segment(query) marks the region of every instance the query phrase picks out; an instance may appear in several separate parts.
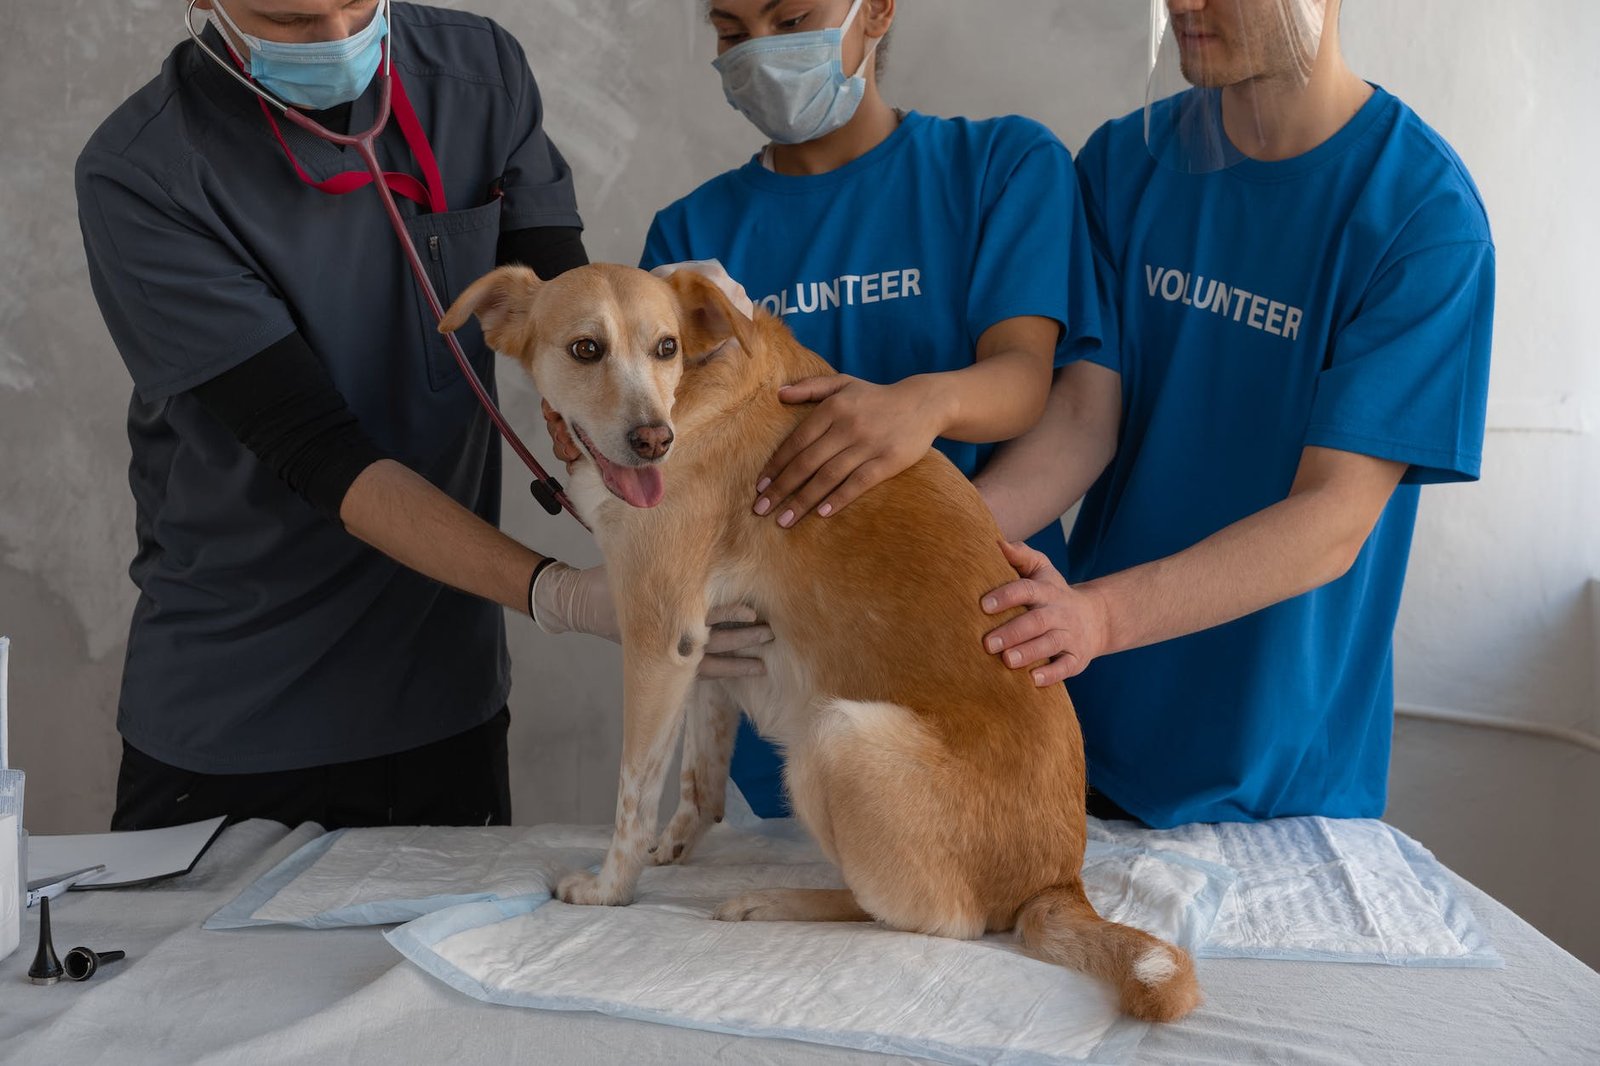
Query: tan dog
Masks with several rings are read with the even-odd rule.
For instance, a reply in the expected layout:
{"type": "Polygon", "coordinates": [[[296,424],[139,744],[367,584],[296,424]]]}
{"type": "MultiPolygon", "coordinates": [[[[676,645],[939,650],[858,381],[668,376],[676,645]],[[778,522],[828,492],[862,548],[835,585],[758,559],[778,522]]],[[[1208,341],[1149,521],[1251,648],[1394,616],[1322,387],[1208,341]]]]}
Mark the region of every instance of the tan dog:
{"type": "Polygon", "coordinates": [[[906,930],[965,939],[1015,927],[1029,953],[1113,982],[1126,1012],[1148,1020],[1177,1020],[1200,1001],[1188,954],[1137,929],[1102,920],[1086,898],[1080,876],[1085,840],[1082,736],[1064,688],[1035,689],[1027,671],[1009,671],[981,649],[990,620],[977,607],[981,594],[1016,577],[998,548],[1001,533],[970,483],[937,451],[835,515],[785,530],[751,512],[751,492],[762,464],[809,409],[780,404],[777,386],[831,370],[772,317],[745,319],[705,277],[683,270],[664,281],[632,268],[594,264],[543,283],[525,267],[503,267],[473,284],[450,309],[440,329],[454,329],[477,313],[490,347],[523,363],[540,392],[565,418],[589,456],[573,472],[570,494],[599,539],[618,600],[624,664],[624,734],[615,835],[600,871],[567,876],[557,894],[572,904],[627,904],[644,863],[681,861],[721,810],[739,708],[785,751],[787,784],[795,811],[842,873],[847,890],[780,889],[747,893],[721,906],[722,920],[872,920],[906,930]],[[708,604],[749,602],[769,621],[777,639],[762,648],[766,677],[696,683],[708,604]],[[680,727],[684,738],[680,807],[657,841],[657,802],[680,727]]]}

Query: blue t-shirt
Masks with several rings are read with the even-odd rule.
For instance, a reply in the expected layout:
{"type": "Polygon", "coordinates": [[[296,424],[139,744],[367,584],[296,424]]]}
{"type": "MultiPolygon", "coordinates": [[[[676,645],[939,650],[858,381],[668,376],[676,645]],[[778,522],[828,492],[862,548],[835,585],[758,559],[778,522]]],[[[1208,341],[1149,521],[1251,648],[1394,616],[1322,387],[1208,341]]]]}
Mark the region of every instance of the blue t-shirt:
{"type": "Polygon", "coordinates": [[[1340,132],[1310,153],[1283,162],[1244,161],[1222,172],[1197,177],[1164,170],[1148,155],[1139,113],[1102,126],[1079,154],[1078,167],[1101,282],[1106,345],[1087,356],[1121,374],[1123,413],[1116,458],[1087,495],[1070,540],[1068,578],[1075,583],[1171,555],[1286,497],[1305,446],[1319,446],[1404,462],[1410,467],[1348,574],[1321,588],[1208,631],[1099,659],[1068,685],[1083,723],[1091,784],[1152,826],[1298,815],[1376,817],[1384,813],[1393,710],[1392,638],[1421,484],[1476,479],[1480,467],[1494,299],[1494,252],[1484,206],[1465,167],[1445,142],[1398,99],[1380,88],[1340,132]]]}
{"type": "MultiPolygon", "coordinates": [[[[1084,215],[1070,154],[1044,126],[1019,116],[980,121],[932,117],[910,112],[886,140],[856,160],[823,175],[789,176],[766,170],[758,158],[713,179],[656,215],[640,264],[646,268],[680,260],[717,258],[757,303],[783,319],[800,341],[841,371],[875,383],[892,383],[914,374],[955,370],[973,364],[980,335],[1008,318],[1040,315],[1063,325],[1056,364],[1089,354],[1100,344],[1099,311],[1084,215]]],[[[732,772],[757,813],[772,815],[784,811],[778,758],[743,722],[732,772]]],[[[939,439],[937,447],[970,477],[982,468],[996,446],[939,439]]],[[[1030,542],[1062,565],[1065,561],[1064,537],[1055,523],[1030,542]]]]}

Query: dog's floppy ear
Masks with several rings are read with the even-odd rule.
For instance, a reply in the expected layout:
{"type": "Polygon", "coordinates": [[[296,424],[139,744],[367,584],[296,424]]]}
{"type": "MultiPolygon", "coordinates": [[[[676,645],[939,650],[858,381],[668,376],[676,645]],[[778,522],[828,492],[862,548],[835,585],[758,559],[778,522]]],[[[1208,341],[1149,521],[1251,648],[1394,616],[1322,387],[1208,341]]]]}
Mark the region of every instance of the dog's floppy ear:
{"type": "Polygon", "coordinates": [[[496,269],[473,282],[450,307],[437,327],[440,333],[452,333],[464,325],[470,316],[476,314],[490,347],[500,351],[510,351],[514,346],[496,342],[525,320],[528,307],[542,282],[532,269],[518,265],[509,265],[496,269]]]}
{"type": "Polygon", "coordinates": [[[736,310],[715,283],[694,269],[675,270],[665,281],[673,290],[679,306],[683,335],[680,339],[686,361],[691,362],[706,355],[731,338],[736,339],[747,355],[753,352],[755,334],[752,320],[736,310]]]}

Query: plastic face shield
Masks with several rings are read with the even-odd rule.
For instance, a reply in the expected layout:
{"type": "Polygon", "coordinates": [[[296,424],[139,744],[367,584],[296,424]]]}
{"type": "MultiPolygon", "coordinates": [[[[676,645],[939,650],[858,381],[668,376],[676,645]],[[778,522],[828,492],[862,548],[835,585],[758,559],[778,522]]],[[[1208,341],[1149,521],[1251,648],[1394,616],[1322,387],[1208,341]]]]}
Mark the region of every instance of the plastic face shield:
{"type": "Polygon", "coordinates": [[[1264,154],[1269,139],[1296,111],[1296,106],[1324,74],[1318,61],[1329,11],[1338,0],[1151,0],[1150,60],[1144,120],[1146,142],[1153,157],[1166,168],[1184,173],[1209,174],[1264,154]]]}

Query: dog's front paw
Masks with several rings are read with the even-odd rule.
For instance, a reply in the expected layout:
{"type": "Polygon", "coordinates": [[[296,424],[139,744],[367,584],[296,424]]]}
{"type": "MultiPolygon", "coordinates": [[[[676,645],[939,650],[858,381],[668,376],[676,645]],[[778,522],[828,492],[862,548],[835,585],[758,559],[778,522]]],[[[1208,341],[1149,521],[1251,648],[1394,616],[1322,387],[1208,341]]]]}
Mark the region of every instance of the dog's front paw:
{"type": "Polygon", "coordinates": [[[599,875],[585,871],[579,871],[566,875],[558,885],[557,896],[564,902],[577,905],[625,905],[631,902],[631,893],[613,886],[606,885],[603,878],[599,875]]]}

